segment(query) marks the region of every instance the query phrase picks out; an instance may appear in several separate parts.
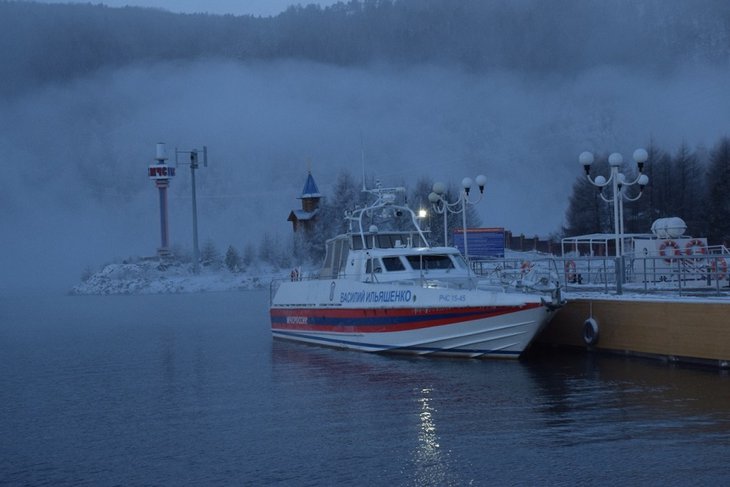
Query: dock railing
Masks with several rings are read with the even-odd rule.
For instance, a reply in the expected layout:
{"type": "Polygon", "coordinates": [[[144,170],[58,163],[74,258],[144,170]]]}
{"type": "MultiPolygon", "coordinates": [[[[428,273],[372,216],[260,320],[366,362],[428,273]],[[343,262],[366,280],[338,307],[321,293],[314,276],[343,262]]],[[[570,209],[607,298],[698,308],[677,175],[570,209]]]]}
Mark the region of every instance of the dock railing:
{"type": "Polygon", "coordinates": [[[541,281],[559,282],[563,289],[571,292],[576,291],[611,293],[635,292],[644,293],[671,293],[681,295],[703,295],[730,296],[730,253],[724,246],[708,247],[707,252],[690,255],[652,256],[627,255],[621,258],[596,256],[579,256],[559,257],[544,255],[514,258],[472,260],[471,264],[475,274],[483,276],[499,276],[504,281],[513,283],[541,281]]]}

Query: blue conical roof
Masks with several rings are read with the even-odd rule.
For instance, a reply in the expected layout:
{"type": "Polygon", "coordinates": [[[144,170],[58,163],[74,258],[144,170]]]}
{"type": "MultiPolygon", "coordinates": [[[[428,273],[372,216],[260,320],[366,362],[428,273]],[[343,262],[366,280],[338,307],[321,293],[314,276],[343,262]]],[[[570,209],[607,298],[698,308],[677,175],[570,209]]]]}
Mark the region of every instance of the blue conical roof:
{"type": "Polygon", "coordinates": [[[311,173],[310,171],[306,181],[300,198],[317,198],[322,197],[311,173]]]}

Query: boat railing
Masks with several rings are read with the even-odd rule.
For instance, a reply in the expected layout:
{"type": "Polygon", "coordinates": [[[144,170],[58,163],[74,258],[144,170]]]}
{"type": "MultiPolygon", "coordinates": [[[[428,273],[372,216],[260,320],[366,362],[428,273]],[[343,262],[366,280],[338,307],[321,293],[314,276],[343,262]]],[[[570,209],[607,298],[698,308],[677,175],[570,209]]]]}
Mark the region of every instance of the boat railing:
{"type": "MultiPolygon", "coordinates": [[[[534,287],[520,283],[508,282],[498,276],[492,275],[475,275],[474,277],[466,278],[431,278],[421,277],[384,281],[365,281],[364,284],[393,284],[399,286],[409,286],[418,288],[441,289],[453,291],[458,290],[476,290],[493,292],[520,291],[527,292],[542,291],[547,292],[553,289],[546,285],[542,288],[534,287]]],[[[318,281],[322,279],[317,273],[313,273],[289,278],[275,278],[270,281],[269,291],[270,303],[281,285],[286,282],[318,281]]],[[[543,280],[544,285],[549,281],[543,280]]]]}
{"type": "Polygon", "coordinates": [[[513,258],[470,260],[471,267],[475,275],[484,283],[501,283],[513,287],[537,290],[554,289],[556,285],[561,283],[557,265],[554,259],[549,257],[542,257],[535,259],[513,258]]]}
{"type": "Polygon", "coordinates": [[[312,281],[319,280],[320,278],[318,273],[299,273],[297,270],[296,275],[293,270],[289,278],[272,278],[269,285],[270,297],[270,304],[273,300],[273,298],[281,285],[286,282],[303,281],[312,281]]]}

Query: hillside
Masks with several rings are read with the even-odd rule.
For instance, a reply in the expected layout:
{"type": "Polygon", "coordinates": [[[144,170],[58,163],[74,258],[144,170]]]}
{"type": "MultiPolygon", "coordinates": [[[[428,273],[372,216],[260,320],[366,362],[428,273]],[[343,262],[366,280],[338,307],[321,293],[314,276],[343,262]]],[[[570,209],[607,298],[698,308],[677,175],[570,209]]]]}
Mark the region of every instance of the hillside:
{"type": "Polygon", "coordinates": [[[717,0],[645,0],[523,1],[438,0],[355,0],[322,8],[314,5],[293,7],[275,17],[230,16],[177,14],[149,8],[114,8],[89,4],[44,4],[10,1],[0,2],[0,95],[17,93],[42,84],[85,76],[95,71],[133,64],[217,58],[238,61],[297,59],[341,66],[359,66],[381,63],[397,65],[442,64],[473,71],[514,70],[529,75],[573,74],[603,65],[620,66],[634,70],[668,71],[687,61],[726,65],[730,57],[730,3],[717,0]]]}

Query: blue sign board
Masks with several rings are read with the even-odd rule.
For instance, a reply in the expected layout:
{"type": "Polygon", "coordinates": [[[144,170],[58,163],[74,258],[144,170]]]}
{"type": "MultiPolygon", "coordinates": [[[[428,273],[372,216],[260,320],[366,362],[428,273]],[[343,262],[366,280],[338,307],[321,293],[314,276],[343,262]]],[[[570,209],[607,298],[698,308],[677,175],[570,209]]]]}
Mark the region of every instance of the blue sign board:
{"type": "MultiPolygon", "coordinates": [[[[503,258],[505,245],[504,228],[473,228],[466,231],[468,248],[468,254],[470,258],[503,258]]],[[[454,230],[453,239],[454,246],[464,253],[464,234],[462,229],[454,230]]]]}

